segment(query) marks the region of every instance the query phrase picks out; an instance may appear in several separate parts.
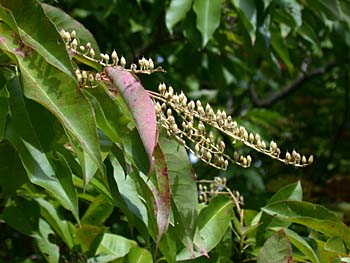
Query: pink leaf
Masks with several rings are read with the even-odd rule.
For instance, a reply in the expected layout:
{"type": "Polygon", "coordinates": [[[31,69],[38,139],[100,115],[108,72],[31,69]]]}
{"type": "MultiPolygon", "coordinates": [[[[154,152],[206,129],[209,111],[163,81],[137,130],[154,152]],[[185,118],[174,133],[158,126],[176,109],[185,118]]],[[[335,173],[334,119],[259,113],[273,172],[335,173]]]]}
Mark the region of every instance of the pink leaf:
{"type": "Polygon", "coordinates": [[[143,87],[138,78],[129,72],[117,67],[106,67],[105,72],[112,83],[118,90],[125,102],[135,121],[136,127],[144,146],[150,161],[150,172],[152,171],[154,162],[153,157],[153,152],[158,140],[158,136],[156,120],[156,115],[153,103],[147,92],[143,87]]]}

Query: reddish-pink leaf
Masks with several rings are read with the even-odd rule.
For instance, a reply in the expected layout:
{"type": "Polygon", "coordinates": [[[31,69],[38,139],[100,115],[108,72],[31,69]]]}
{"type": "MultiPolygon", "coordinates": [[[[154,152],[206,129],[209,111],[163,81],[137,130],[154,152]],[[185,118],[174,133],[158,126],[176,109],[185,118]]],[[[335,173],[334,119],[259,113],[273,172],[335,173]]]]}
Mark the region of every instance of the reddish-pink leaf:
{"type": "Polygon", "coordinates": [[[157,220],[158,230],[157,243],[159,242],[163,234],[167,229],[169,224],[170,202],[170,188],[169,179],[165,157],[160,147],[158,146],[154,149],[155,165],[155,170],[157,182],[157,189],[155,189],[155,199],[158,211],[157,212],[157,220]]]}
{"type": "Polygon", "coordinates": [[[158,137],[156,119],[156,115],[153,103],[150,97],[140,82],[139,79],[129,72],[117,67],[107,67],[105,70],[106,74],[123,98],[135,121],[136,127],[144,146],[150,161],[150,173],[154,165],[153,154],[154,149],[158,141],[158,137]]]}

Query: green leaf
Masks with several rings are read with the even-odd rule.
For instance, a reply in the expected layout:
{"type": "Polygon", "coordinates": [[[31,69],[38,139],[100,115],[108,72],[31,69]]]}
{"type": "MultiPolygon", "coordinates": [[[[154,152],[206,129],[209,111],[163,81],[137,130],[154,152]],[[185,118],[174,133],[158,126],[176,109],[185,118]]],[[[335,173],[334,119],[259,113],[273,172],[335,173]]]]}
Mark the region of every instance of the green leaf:
{"type": "Polygon", "coordinates": [[[32,47],[37,52],[46,59],[46,61],[60,70],[66,73],[70,78],[74,79],[72,64],[67,53],[65,45],[60,35],[55,27],[46,15],[38,1],[34,0],[2,0],[1,5],[11,11],[14,18],[15,18],[19,33],[22,41],[32,47]]]}
{"type": "Polygon", "coordinates": [[[328,239],[325,245],[325,249],[329,251],[335,252],[341,255],[346,255],[347,252],[346,249],[345,245],[342,239],[338,237],[335,236],[328,239]]]}
{"type": "MultiPolygon", "coordinates": [[[[84,46],[88,43],[90,43],[96,54],[100,54],[100,50],[94,37],[89,30],[84,27],[81,23],[76,20],[60,9],[50,5],[44,3],[40,3],[45,13],[54,24],[59,32],[62,29],[69,32],[76,31],[77,37],[80,41],[79,44],[84,46]]],[[[95,68],[96,70],[101,71],[101,65],[97,63],[94,63],[89,60],[85,59],[81,56],[75,55],[78,60],[86,64],[95,68]]]]}
{"type": "Polygon", "coordinates": [[[81,220],[81,224],[86,225],[102,225],[108,218],[112,213],[113,211],[113,207],[110,203],[108,199],[103,195],[99,195],[92,201],[81,220]]]}
{"type": "Polygon", "coordinates": [[[117,184],[118,189],[116,189],[118,192],[116,197],[120,200],[117,201],[119,202],[123,201],[129,211],[135,215],[148,227],[148,219],[147,210],[144,203],[140,199],[138,192],[137,184],[132,177],[124,175],[124,171],[122,167],[114,156],[110,155],[109,158],[113,167],[113,175],[114,179],[117,184]]]}
{"type": "MultiPolygon", "coordinates": [[[[0,32],[6,40],[0,43],[0,48],[16,56],[22,74],[25,96],[38,102],[52,112],[69,132],[73,145],[79,145],[89,157],[99,168],[102,173],[104,173],[104,168],[101,158],[97,134],[96,123],[91,105],[79,90],[77,82],[64,73],[60,71],[46,62],[46,58],[42,57],[33,50],[28,53],[28,47],[19,46],[19,38],[4,25],[0,25],[0,32]],[[25,52],[25,57],[22,56],[25,52]]],[[[80,165],[85,168],[85,163],[80,165]]],[[[85,185],[89,182],[85,179],[85,185]]]]}
{"type": "Polygon", "coordinates": [[[302,24],[301,7],[299,4],[296,0],[278,0],[273,2],[278,6],[278,9],[273,10],[277,16],[276,18],[281,22],[293,28],[299,28],[302,24]]]}
{"type": "Polygon", "coordinates": [[[60,202],[62,206],[71,211],[75,217],[78,222],[79,220],[78,213],[77,196],[72,181],[72,174],[67,164],[63,158],[59,157],[54,166],[50,162],[49,158],[43,150],[39,140],[32,126],[25,104],[24,98],[22,96],[18,78],[14,78],[7,83],[7,87],[10,94],[10,99],[11,117],[5,131],[5,136],[11,143],[17,151],[30,180],[32,183],[42,187],[54,196],[60,202]],[[56,177],[56,173],[60,175],[60,178],[56,177]]]}
{"type": "Polygon", "coordinates": [[[279,201],[285,200],[302,201],[303,194],[302,192],[302,188],[299,180],[298,182],[291,184],[281,189],[275,194],[273,196],[268,202],[267,204],[270,204],[279,201]]]}
{"type": "Polygon", "coordinates": [[[286,233],[286,234],[290,242],[306,256],[311,262],[315,263],[319,263],[320,261],[318,257],[312,247],[297,233],[289,229],[286,228],[282,230],[286,233]]]}
{"type": "Polygon", "coordinates": [[[187,13],[190,9],[192,5],[193,1],[194,0],[171,0],[170,6],[168,7],[166,11],[166,15],[165,19],[166,25],[169,31],[172,32],[173,27],[180,21],[184,19],[185,18],[187,13]]]}
{"type": "Polygon", "coordinates": [[[327,16],[329,18],[333,20],[338,20],[341,15],[339,8],[339,1],[337,0],[332,1],[324,0],[317,0],[312,2],[313,8],[313,9],[323,11],[327,16]]]}
{"type": "MultiPolygon", "coordinates": [[[[0,76],[0,120],[0,142],[2,141],[4,134],[5,127],[6,123],[6,119],[9,113],[10,113],[9,108],[9,104],[8,100],[9,98],[9,94],[5,86],[6,81],[2,74],[0,76]]],[[[1,11],[1,7],[0,9],[1,11]]]]}
{"type": "Polygon", "coordinates": [[[32,236],[36,241],[37,245],[39,249],[42,253],[47,262],[52,263],[58,263],[59,261],[59,247],[55,244],[51,243],[49,239],[49,236],[54,234],[54,232],[46,221],[40,218],[39,223],[39,232],[33,234],[32,236]]]}
{"type": "Polygon", "coordinates": [[[347,226],[332,212],[325,207],[306,202],[296,201],[281,201],[265,206],[267,207],[262,208],[263,211],[268,214],[282,219],[287,221],[304,225],[313,229],[320,232],[330,236],[337,236],[342,238],[348,246],[350,243],[350,232],[347,226]]]}
{"type": "Polygon", "coordinates": [[[253,44],[255,43],[256,36],[257,20],[257,9],[254,0],[232,0],[232,2],[236,9],[238,13],[241,20],[242,20],[243,24],[247,31],[250,37],[253,44]]]}
{"type": "Polygon", "coordinates": [[[201,211],[198,217],[198,230],[195,235],[195,246],[200,250],[195,252],[194,257],[187,249],[183,249],[177,256],[177,260],[186,260],[196,258],[204,255],[208,252],[215,248],[219,243],[230,226],[230,224],[233,214],[233,203],[231,199],[224,196],[219,196],[211,200],[208,206],[201,211]]]}
{"type": "Polygon", "coordinates": [[[38,205],[36,202],[27,200],[22,198],[16,198],[10,201],[9,203],[2,212],[2,219],[10,226],[20,232],[28,236],[34,233],[39,230],[39,222],[40,210],[38,205]]]}
{"type": "Polygon", "coordinates": [[[152,171],[154,163],[153,158],[153,152],[158,140],[156,117],[154,106],[150,97],[141,84],[140,80],[137,77],[130,73],[117,68],[108,67],[105,69],[107,75],[111,80],[115,88],[117,88],[127,105],[135,121],[136,127],[146,151],[148,155],[150,166],[149,173],[152,171]]]}
{"type": "Polygon", "coordinates": [[[219,27],[221,15],[221,8],[222,0],[195,0],[194,2],[193,9],[197,16],[197,29],[201,32],[202,36],[202,47],[205,47],[215,31],[219,27]]]}
{"type": "Polygon", "coordinates": [[[106,230],[106,227],[97,226],[89,225],[82,225],[77,228],[75,235],[75,243],[80,246],[83,252],[88,252],[86,251],[92,252],[96,250],[106,230]]]}
{"type": "MultiPolygon", "coordinates": [[[[282,219],[273,217],[263,212],[259,220],[260,225],[258,226],[257,235],[256,233],[257,240],[257,244],[262,244],[265,240],[267,238],[273,233],[267,229],[276,228],[287,228],[291,223],[282,219]]],[[[280,201],[285,200],[289,200],[302,201],[302,189],[299,181],[289,185],[281,189],[269,200],[267,204],[269,204],[280,201]]]]}
{"type": "Polygon", "coordinates": [[[168,168],[168,173],[170,182],[171,198],[174,204],[176,210],[174,215],[176,223],[175,226],[179,238],[191,249],[192,240],[196,229],[197,221],[197,209],[198,205],[197,188],[187,153],[184,147],[180,145],[175,141],[169,139],[162,133],[159,139],[159,144],[164,154],[168,168]]]}
{"type": "Polygon", "coordinates": [[[151,253],[147,250],[143,248],[137,247],[133,247],[135,248],[132,248],[127,256],[126,263],[152,263],[153,261],[151,253]]]}
{"type": "Polygon", "coordinates": [[[155,164],[156,182],[156,187],[153,191],[155,198],[157,209],[157,221],[158,231],[157,242],[158,244],[163,234],[167,229],[169,224],[170,206],[170,191],[169,178],[167,166],[166,162],[165,157],[158,144],[154,151],[155,164]]]}
{"type": "Polygon", "coordinates": [[[6,143],[0,143],[0,188],[2,193],[6,197],[16,195],[16,191],[19,187],[25,183],[29,183],[29,181],[25,170],[15,150],[11,146],[10,144],[6,143]]]}
{"type": "Polygon", "coordinates": [[[9,27],[10,25],[11,29],[17,33],[18,33],[18,30],[15,19],[14,19],[13,15],[10,10],[7,9],[0,5],[0,17],[4,23],[5,22],[9,27]]]}
{"type": "Polygon", "coordinates": [[[284,40],[281,36],[280,32],[277,30],[273,28],[271,30],[271,42],[272,46],[275,51],[279,56],[285,64],[289,72],[293,72],[294,71],[294,67],[290,59],[289,52],[284,40]]]}
{"type": "Polygon", "coordinates": [[[125,137],[129,136],[130,131],[127,126],[130,120],[125,117],[117,102],[111,98],[107,92],[106,88],[100,83],[96,88],[90,89],[84,89],[83,92],[86,95],[93,107],[95,112],[98,128],[102,130],[104,134],[106,134],[114,143],[122,144],[125,137]]]}
{"type": "Polygon", "coordinates": [[[115,204],[121,209],[128,219],[128,223],[131,229],[134,227],[142,234],[143,238],[147,241],[149,238],[149,232],[148,228],[149,224],[149,218],[146,206],[140,197],[137,181],[132,177],[125,174],[123,168],[120,164],[120,160],[115,157],[115,153],[114,151],[110,154],[109,159],[113,168],[113,176],[109,176],[107,178],[110,191],[113,197],[115,204]]]}
{"type": "Polygon", "coordinates": [[[137,246],[137,244],[134,240],[127,239],[119,235],[113,234],[105,233],[97,249],[96,254],[96,255],[103,254],[107,254],[109,259],[112,260],[122,257],[129,253],[130,249],[137,246]]]}
{"type": "Polygon", "coordinates": [[[282,230],[274,234],[267,240],[262,248],[261,248],[257,257],[257,263],[272,263],[270,262],[279,263],[287,263],[292,262],[293,258],[292,248],[286,235],[284,231],[282,230]]]}
{"type": "Polygon", "coordinates": [[[43,218],[47,221],[57,234],[58,234],[68,247],[70,249],[72,249],[74,245],[73,236],[73,235],[70,230],[74,226],[68,221],[64,220],[59,216],[55,207],[49,202],[41,198],[35,198],[35,200],[40,206],[41,214],[43,218]]]}

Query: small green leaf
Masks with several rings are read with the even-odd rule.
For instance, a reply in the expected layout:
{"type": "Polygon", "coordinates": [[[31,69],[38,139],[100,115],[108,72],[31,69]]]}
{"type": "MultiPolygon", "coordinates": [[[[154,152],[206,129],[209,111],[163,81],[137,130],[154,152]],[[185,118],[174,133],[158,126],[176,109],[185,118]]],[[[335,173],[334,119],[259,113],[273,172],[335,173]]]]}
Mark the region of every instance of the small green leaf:
{"type": "Polygon", "coordinates": [[[113,207],[110,202],[105,196],[106,195],[99,195],[93,200],[84,214],[81,220],[81,224],[86,225],[101,225],[106,221],[113,211],[113,207]]]}
{"type": "Polygon", "coordinates": [[[282,230],[274,234],[267,240],[262,248],[261,248],[257,257],[257,263],[272,263],[270,262],[279,263],[288,263],[292,262],[293,258],[293,254],[291,245],[284,231],[282,230]]]}
{"type": "Polygon", "coordinates": [[[275,194],[273,196],[268,202],[267,204],[270,204],[278,201],[287,200],[302,201],[303,194],[302,192],[302,188],[299,180],[298,182],[291,184],[281,189],[275,194]]]}
{"type": "Polygon", "coordinates": [[[124,256],[129,253],[130,249],[137,246],[137,243],[134,241],[121,236],[120,235],[105,233],[97,249],[96,254],[96,255],[103,254],[107,254],[111,260],[113,260],[124,256]]]}
{"type": "Polygon", "coordinates": [[[201,32],[202,36],[202,47],[205,47],[208,42],[218,27],[219,27],[221,15],[221,8],[222,0],[195,0],[194,2],[193,9],[197,16],[197,29],[201,32]]]}
{"type": "Polygon", "coordinates": [[[232,0],[232,2],[236,9],[238,13],[241,20],[242,20],[243,24],[247,31],[250,37],[253,44],[255,43],[256,36],[257,20],[257,9],[254,0],[232,0]]]}
{"type": "Polygon", "coordinates": [[[193,1],[194,0],[171,0],[170,6],[168,7],[166,11],[166,16],[165,18],[166,26],[171,33],[173,28],[177,23],[185,18],[187,13],[190,9],[192,5],[193,1]]]}
{"type": "Polygon", "coordinates": [[[137,247],[133,247],[135,248],[132,248],[127,256],[126,263],[152,263],[153,261],[151,253],[147,250],[143,248],[137,247]]]}

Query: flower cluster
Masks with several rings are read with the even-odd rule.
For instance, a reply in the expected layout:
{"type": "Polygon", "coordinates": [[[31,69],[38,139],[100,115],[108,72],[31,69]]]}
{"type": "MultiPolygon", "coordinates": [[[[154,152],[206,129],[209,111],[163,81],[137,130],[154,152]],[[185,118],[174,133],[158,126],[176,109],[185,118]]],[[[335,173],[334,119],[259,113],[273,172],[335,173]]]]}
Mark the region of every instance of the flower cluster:
{"type": "Polygon", "coordinates": [[[250,155],[244,156],[235,151],[231,154],[227,153],[225,142],[221,138],[215,139],[213,133],[209,130],[214,130],[219,131],[223,137],[230,139],[230,142],[233,146],[238,141],[249,147],[270,157],[279,161],[299,167],[307,166],[313,162],[313,157],[312,155],[307,158],[294,150],[291,153],[287,151],[284,157],[282,157],[281,151],[276,142],[272,141],[268,144],[263,140],[259,134],[249,133],[244,126],[240,126],[223,110],[219,110],[215,111],[209,104],[204,105],[199,101],[188,100],[184,93],[177,94],[171,86],[167,88],[163,83],[159,85],[159,93],[150,91],[149,92],[154,101],[156,113],[161,126],[167,131],[168,136],[173,136],[190,151],[199,157],[204,162],[216,168],[226,170],[229,162],[235,163],[243,167],[250,167],[252,160],[250,155]]]}
{"type": "MultiPolygon", "coordinates": [[[[236,142],[240,142],[249,147],[255,150],[287,164],[289,164],[299,167],[307,166],[313,162],[313,156],[306,157],[294,150],[290,152],[288,151],[282,156],[281,151],[276,142],[272,141],[267,144],[258,133],[249,133],[244,126],[240,126],[223,110],[219,110],[215,111],[209,104],[202,105],[201,101],[188,100],[184,92],[176,93],[172,87],[167,87],[164,83],[159,85],[159,92],[148,91],[153,100],[158,120],[160,124],[166,131],[169,136],[173,136],[189,151],[196,155],[204,162],[218,169],[226,170],[230,161],[244,167],[249,167],[253,161],[250,155],[244,156],[231,147],[226,147],[226,143],[234,146],[236,142]],[[214,137],[214,132],[220,134],[214,137]]],[[[122,55],[119,59],[117,52],[113,51],[110,55],[102,53],[97,55],[95,50],[89,42],[82,46],[78,38],[75,31],[69,32],[61,29],[60,34],[65,43],[70,54],[78,59],[97,63],[105,67],[118,67],[121,69],[135,73],[141,73],[150,74],[154,72],[165,72],[161,67],[155,68],[153,60],[144,58],[139,59],[137,64],[131,63],[129,68],[126,68],[127,61],[122,55]]],[[[89,87],[95,87],[99,81],[104,79],[108,85],[108,79],[102,74],[77,69],[75,73],[78,81],[82,86],[89,87]]],[[[110,91],[111,95],[115,94],[112,87],[110,91]]]]}
{"type": "Polygon", "coordinates": [[[226,185],[227,181],[225,177],[214,177],[214,179],[212,180],[200,180],[196,183],[198,183],[198,197],[200,202],[208,203],[209,199],[219,195],[230,195],[230,196],[234,202],[238,210],[239,208],[240,210],[240,206],[244,205],[244,199],[239,192],[240,191],[231,191],[226,185]]]}
{"type": "Polygon", "coordinates": [[[77,37],[76,31],[68,32],[62,29],[60,32],[60,34],[65,43],[67,48],[73,56],[79,57],[92,62],[100,64],[104,67],[111,66],[118,66],[123,69],[137,74],[140,73],[146,74],[150,74],[154,72],[165,72],[163,68],[159,67],[155,68],[153,60],[151,58],[147,59],[144,57],[138,60],[138,65],[134,63],[131,63],[129,68],[126,68],[127,62],[124,56],[119,57],[115,49],[110,55],[106,53],[101,53],[98,55],[95,50],[89,42],[84,45],[82,45],[77,37]]]}

